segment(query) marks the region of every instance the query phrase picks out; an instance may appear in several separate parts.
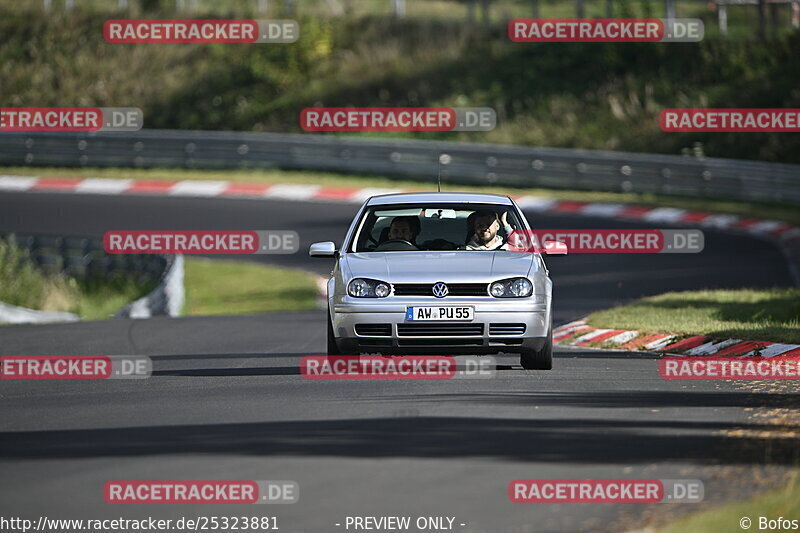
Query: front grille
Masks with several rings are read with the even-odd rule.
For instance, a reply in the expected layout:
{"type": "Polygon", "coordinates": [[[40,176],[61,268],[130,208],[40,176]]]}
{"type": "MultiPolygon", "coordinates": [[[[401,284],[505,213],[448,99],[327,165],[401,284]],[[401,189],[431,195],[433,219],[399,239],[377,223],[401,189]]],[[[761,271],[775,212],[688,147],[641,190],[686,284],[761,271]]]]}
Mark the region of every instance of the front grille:
{"type": "Polygon", "coordinates": [[[468,324],[446,323],[430,323],[428,324],[397,324],[398,337],[454,337],[477,336],[483,336],[484,324],[468,324]]]}
{"type": "Polygon", "coordinates": [[[355,327],[356,334],[363,336],[391,336],[391,324],[357,324],[355,327]]]}
{"type": "Polygon", "coordinates": [[[525,333],[526,329],[526,324],[522,323],[493,323],[489,325],[489,335],[505,336],[506,335],[521,335],[525,333]]]}
{"type": "MultiPolygon", "coordinates": [[[[446,283],[448,290],[448,296],[483,296],[488,297],[488,283],[446,283]]],[[[426,283],[424,284],[394,284],[394,296],[433,296],[432,287],[433,283],[426,283]]]]}
{"type": "Polygon", "coordinates": [[[483,342],[482,338],[402,338],[397,341],[398,347],[437,347],[446,346],[450,347],[455,346],[481,346],[483,342]]]}

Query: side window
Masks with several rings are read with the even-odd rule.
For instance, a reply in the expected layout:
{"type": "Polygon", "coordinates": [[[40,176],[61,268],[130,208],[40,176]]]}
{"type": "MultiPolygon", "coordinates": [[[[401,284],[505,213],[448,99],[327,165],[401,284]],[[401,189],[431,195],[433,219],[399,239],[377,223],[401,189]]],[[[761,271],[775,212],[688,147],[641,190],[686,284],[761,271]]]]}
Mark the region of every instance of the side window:
{"type": "Polygon", "coordinates": [[[376,221],[376,216],[372,213],[368,213],[357,239],[355,243],[354,251],[367,251],[373,249],[375,246],[371,239],[376,221]]]}

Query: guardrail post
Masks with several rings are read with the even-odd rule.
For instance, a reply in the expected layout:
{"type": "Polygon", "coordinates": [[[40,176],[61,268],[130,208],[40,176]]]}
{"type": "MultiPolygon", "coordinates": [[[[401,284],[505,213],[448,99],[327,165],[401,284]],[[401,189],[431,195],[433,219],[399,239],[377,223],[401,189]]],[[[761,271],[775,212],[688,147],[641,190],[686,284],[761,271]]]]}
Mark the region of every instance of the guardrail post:
{"type": "Polygon", "coordinates": [[[727,17],[727,4],[717,4],[718,21],[719,27],[721,34],[726,35],[728,30],[727,17]]]}
{"type": "Polygon", "coordinates": [[[676,18],[676,11],[675,0],[665,0],[665,15],[667,19],[672,19],[676,18]]]}

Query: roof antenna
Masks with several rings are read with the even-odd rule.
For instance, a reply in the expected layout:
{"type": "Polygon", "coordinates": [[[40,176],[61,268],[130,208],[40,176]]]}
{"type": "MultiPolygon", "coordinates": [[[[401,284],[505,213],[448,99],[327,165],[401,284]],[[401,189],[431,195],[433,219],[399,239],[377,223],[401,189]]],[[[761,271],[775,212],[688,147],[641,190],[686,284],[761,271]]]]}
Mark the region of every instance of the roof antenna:
{"type": "Polygon", "coordinates": [[[451,160],[451,156],[445,153],[441,153],[438,159],[439,166],[438,164],[437,183],[437,192],[441,192],[441,166],[449,164],[451,160]]]}

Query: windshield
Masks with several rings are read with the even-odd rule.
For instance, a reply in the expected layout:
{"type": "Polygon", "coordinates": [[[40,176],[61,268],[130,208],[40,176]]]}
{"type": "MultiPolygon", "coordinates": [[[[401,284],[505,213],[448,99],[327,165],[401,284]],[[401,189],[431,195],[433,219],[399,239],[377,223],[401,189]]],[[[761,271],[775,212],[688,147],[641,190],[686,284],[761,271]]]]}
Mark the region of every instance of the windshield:
{"type": "Polygon", "coordinates": [[[352,252],[430,251],[437,250],[479,250],[490,251],[507,249],[506,241],[511,231],[524,228],[515,207],[493,204],[400,204],[368,208],[363,215],[359,228],[351,247],[352,252]]]}

